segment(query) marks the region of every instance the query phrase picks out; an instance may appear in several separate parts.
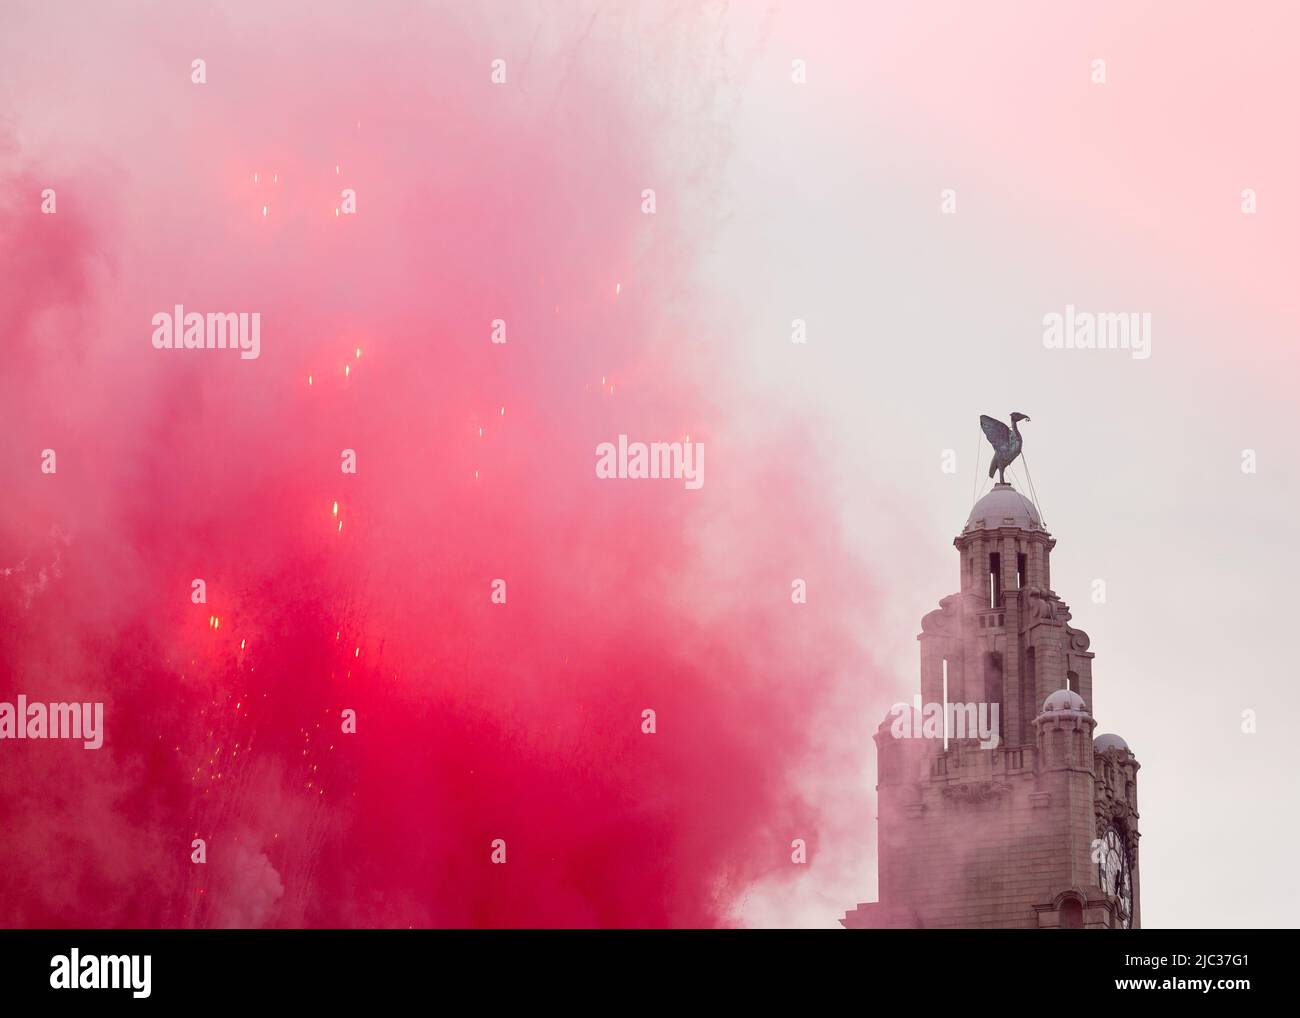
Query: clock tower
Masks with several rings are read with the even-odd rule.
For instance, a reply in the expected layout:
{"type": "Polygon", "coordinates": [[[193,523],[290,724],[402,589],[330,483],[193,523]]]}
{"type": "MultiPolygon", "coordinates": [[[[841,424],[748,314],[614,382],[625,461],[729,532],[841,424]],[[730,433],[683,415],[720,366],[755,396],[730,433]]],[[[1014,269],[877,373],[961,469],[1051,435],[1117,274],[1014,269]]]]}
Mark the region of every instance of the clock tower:
{"type": "Polygon", "coordinates": [[[1088,634],[1072,626],[1070,608],[1051,588],[1050,557],[1055,544],[1033,504],[1010,485],[999,483],[975,505],[955,544],[959,558],[961,587],[921,620],[919,697],[893,708],[877,730],[879,901],[852,908],[840,921],[848,928],[1126,928],[1140,926],[1136,774],[1140,766],[1124,740],[1112,734],[1094,737],[1092,653],[1088,634]]]}

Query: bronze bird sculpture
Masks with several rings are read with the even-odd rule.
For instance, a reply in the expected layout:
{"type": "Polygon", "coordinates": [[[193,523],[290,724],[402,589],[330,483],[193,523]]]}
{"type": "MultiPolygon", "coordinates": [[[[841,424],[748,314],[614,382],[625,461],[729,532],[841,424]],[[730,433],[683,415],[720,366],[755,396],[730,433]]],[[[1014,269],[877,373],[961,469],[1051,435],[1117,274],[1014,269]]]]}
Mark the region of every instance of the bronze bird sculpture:
{"type": "Polygon", "coordinates": [[[1018,421],[1031,419],[1027,416],[1018,412],[1013,412],[1010,416],[1012,424],[1010,429],[1000,421],[985,415],[980,416],[980,426],[994,450],[994,455],[990,464],[988,476],[992,478],[996,470],[999,476],[999,483],[1005,484],[1004,470],[1020,455],[1024,443],[1018,429],[1018,421]]]}

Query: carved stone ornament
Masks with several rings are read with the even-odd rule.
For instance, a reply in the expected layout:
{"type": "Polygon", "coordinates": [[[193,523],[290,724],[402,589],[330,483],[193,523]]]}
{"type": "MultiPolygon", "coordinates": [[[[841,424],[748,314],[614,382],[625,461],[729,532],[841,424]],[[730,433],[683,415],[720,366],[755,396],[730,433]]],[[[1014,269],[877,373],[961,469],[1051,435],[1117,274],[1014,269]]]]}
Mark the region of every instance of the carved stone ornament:
{"type": "Polygon", "coordinates": [[[942,792],[945,798],[955,803],[968,803],[975,804],[989,802],[1006,794],[1011,790],[1010,785],[1000,782],[979,782],[977,783],[953,784],[945,786],[942,792]]]}
{"type": "Polygon", "coordinates": [[[956,607],[956,601],[960,595],[950,595],[940,600],[940,608],[927,613],[922,619],[922,630],[926,633],[945,633],[957,631],[959,623],[959,613],[956,607]]]}

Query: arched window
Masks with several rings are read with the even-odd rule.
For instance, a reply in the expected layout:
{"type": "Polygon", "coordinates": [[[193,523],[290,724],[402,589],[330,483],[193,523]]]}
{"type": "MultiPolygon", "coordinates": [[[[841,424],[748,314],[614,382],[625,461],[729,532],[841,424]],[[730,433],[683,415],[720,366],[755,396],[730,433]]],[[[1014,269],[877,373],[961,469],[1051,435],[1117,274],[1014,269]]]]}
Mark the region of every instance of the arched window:
{"type": "Polygon", "coordinates": [[[1060,928],[1067,929],[1083,929],[1083,911],[1081,902],[1076,897],[1068,897],[1060,906],[1060,928]]]}

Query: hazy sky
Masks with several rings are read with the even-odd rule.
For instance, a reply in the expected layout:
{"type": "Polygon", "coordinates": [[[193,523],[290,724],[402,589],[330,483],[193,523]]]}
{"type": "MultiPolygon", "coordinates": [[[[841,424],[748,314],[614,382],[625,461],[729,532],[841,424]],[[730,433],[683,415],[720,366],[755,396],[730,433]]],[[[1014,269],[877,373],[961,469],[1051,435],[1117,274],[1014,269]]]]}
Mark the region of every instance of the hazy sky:
{"type": "Polygon", "coordinates": [[[1293,299],[1300,149],[1282,110],[1300,82],[1284,41],[1297,30],[1295,12],[1281,4],[1209,5],[1113,4],[869,5],[849,16],[842,5],[812,3],[730,12],[727,33],[730,154],[721,193],[726,220],[710,266],[719,287],[746,295],[736,360],[763,377],[767,394],[811,421],[841,503],[845,541],[867,558],[887,600],[865,635],[889,662],[898,699],[915,691],[919,618],[959,585],[954,538],[971,506],[979,414],[1027,413],[1026,454],[1056,547],[1052,583],[1093,641],[1097,731],[1121,733],[1139,758],[1144,926],[1294,925],[1297,785],[1289,753],[1296,716],[1290,621],[1297,562],[1296,374],[1300,317],[1293,299]],[[1126,350],[1045,350],[1042,317],[1069,304],[1082,310],[1152,314],[1151,357],[1136,360],[1126,350]],[[781,342],[793,317],[808,320],[807,347],[781,342]],[[790,59],[807,60],[807,85],[789,86],[790,59]],[[957,214],[940,214],[942,189],[956,190],[957,214]],[[1257,191],[1257,214],[1241,213],[1243,188],[1257,191]],[[958,473],[941,473],[942,450],[956,450],[958,473]],[[1258,733],[1242,734],[1242,710],[1257,711],[1258,733]],[[1093,59],[1106,59],[1106,83],[1091,83],[1093,59]],[[1242,473],[1242,450],[1256,450],[1257,473],[1242,473]],[[1106,603],[1092,603],[1093,580],[1105,580],[1106,603]]]}

